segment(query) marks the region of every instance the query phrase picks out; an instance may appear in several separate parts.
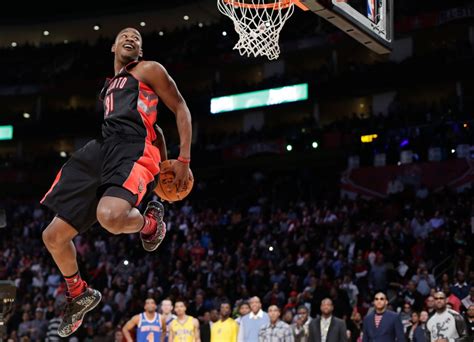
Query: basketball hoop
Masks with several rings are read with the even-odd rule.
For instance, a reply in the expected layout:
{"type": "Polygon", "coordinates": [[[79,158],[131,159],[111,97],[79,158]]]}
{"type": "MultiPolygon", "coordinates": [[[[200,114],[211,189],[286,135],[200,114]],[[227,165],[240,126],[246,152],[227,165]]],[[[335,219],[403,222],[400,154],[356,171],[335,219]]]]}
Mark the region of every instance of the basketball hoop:
{"type": "Polygon", "coordinates": [[[234,23],[235,30],[239,35],[239,39],[237,43],[234,47],[242,55],[258,57],[259,56],[267,56],[269,60],[277,59],[280,53],[279,40],[280,31],[288,18],[294,13],[294,5],[300,5],[298,0],[217,0],[217,5],[220,12],[232,19],[234,23]]]}

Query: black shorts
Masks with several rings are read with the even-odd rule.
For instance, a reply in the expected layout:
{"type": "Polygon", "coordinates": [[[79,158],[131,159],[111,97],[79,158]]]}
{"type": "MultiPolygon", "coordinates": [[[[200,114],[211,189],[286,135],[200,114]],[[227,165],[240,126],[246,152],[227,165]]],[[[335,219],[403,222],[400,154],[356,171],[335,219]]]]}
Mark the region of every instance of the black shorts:
{"type": "Polygon", "coordinates": [[[99,200],[104,194],[125,199],[133,206],[138,206],[146,195],[152,192],[155,187],[159,170],[160,155],[158,148],[143,139],[133,137],[125,139],[121,138],[117,139],[113,138],[105,140],[92,140],[79,150],[75,152],[63,166],[57,175],[51,187],[40,202],[46,206],[71,225],[80,233],[85,231],[97,222],[96,212],[99,200]]]}

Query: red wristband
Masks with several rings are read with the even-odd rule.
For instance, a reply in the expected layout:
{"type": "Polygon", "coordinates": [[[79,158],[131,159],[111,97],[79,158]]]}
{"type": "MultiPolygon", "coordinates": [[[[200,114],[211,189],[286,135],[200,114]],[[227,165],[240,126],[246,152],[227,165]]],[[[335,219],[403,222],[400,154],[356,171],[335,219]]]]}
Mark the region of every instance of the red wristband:
{"type": "Polygon", "coordinates": [[[176,159],[179,161],[186,164],[189,164],[191,160],[190,158],[185,158],[180,156],[176,159]]]}

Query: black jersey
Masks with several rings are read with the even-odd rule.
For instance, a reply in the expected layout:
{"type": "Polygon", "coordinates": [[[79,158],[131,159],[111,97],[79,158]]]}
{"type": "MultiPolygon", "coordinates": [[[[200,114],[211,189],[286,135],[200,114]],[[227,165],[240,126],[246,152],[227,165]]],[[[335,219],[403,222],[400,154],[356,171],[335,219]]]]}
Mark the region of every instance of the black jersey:
{"type": "Polygon", "coordinates": [[[112,78],[107,80],[105,85],[101,92],[101,97],[104,107],[104,122],[102,126],[102,134],[103,138],[107,138],[115,136],[135,136],[142,137],[152,143],[156,138],[156,134],[153,128],[157,118],[157,111],[158,97],[150,87],[144,83],[136,79],[129,71],[137,65],[140,61],[134,61],[124,67],[112,78]]]}

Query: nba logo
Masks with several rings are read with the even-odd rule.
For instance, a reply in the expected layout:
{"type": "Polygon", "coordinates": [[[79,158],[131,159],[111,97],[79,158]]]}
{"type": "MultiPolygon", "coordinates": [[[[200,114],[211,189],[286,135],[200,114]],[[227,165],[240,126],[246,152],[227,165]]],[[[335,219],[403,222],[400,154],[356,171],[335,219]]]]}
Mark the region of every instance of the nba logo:
{"type": "Polygon", "coordinates": [[[372,22],[376,23],[377,21],[377,14],[378,4],[378,0],[367,0],[367,16],[372,22]]]}

